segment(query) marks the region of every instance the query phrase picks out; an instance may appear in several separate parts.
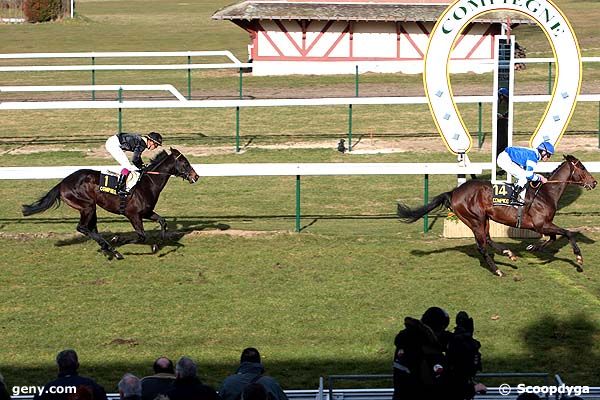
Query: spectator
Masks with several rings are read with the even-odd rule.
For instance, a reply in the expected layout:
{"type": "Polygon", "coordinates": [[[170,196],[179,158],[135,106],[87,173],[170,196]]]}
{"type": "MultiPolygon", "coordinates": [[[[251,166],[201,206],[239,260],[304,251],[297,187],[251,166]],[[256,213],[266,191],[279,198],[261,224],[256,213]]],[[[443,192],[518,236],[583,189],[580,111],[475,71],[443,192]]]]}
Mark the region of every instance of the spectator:
{"type": "Polygon", "coordinates": [[[0,376],[0,400],[10,400],[10,395],[7,389],[5,383],[4,378],[1,373],[0,376]]]}
{"type": "Polygon", "coordinates": [[[159,394],[164,394],[172,387],[175,380],[175,373],[173,364],[171,360],[165,357],[159,357],[154,363],[153,367],[154,375],[149,376],[142,378],[141,382],[142,388],[142,400],[154,400],[159,394]]]}
{"type": "Polygon", "coordinates": [[[181,357],[176,364],[176,378],[172,388],[167,391],[166,396],[168,396],[170,400],[220,400],[219,396],[213,388],[201,382],[197,375],[197,367],[195,362],[191,359],[187,357],[181,357]]]}
{"type": "Polygon", "coordinates": [[[444,352],[451,334],[445,330],[449,323],[449,317],[445,310],[438,307],[430,307],[419,320],[409,317],[405,317],[405,328],[396,335],[395,342],[395,350],[393,368],[394,400],[444,398],[445,373],[446,361],[444,352]]]}
{"type": "Polygon", "coordinates": [[[481,355],[479,351],[481,346],[479,342],[473,338],[474,328],[473,319],[464,311],[460,311],[456,317],[456,327],[447,347],[448,375],[449,390],[447,395],[448,399],[461,400],[469,400],[474,398],[476,392],[485,392],[485,386],[479,383],[476,383],[474,379],[477,373],[482,370],[481,355]]]}
{"type": "Polygon", "coordinates": [[[68,349],[60,352],[56,357],[56,361],[58,368],[58,378],[46,384],[41,393],[34,396],[34,399],[47,400],[65,400],[69,397],[66,392],[70,391],[65,387],[75,387],[78,391],[81,386],[87,387],[93,394],[92,398],[95,400],[107,400],[105,391],[103,387],[99,385],[92,379],[78,375],[79,364],[76,350],[68,349]],[[62,387],[66,389],[57,390],[56,387],[62,387]],[[59,395],[53,392],[64,392],[59,395]]]}
{"type": "Polygon", "coordinates": [[[254,382],[250,384],[245,387],[243,391],[241,396],[241,400],[269,400],[269,394],[266,389],[262,384],[254,382]]]}
{"type": "Polygon", "coordinates": [[[142,387],[140,379],[130,373],[126,373],[123,377],[118,384],[119,395],[121,400],[141,400],[142,392],[142,387]]]}
{"type": "Polygon", "coordinates": [[[263,375],[265,371],[259,351],[254,348],[247,348],[242,351],[240,359],[240,364],[237,369],[236,374],[228,376],[223,382],[218,392],[223,400],[241,400],[243,391],[246,387],[253,383],[258,383],[264,386],[270,398],[274,400],[287,400],[287,397],[276,380],[272,377],[263,375]]]}

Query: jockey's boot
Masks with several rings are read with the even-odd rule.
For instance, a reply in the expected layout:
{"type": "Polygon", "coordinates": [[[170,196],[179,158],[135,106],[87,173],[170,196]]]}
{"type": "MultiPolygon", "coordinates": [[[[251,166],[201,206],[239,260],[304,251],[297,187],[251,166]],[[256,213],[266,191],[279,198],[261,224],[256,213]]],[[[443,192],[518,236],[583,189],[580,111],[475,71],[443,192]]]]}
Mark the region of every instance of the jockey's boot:
{"type": "Polygon", "coordinates": [[[520,194],[523,190],[525,188],[517,185],[514,185],[512,195],[510,199],[510,204],[513,205],[520,206],[524,205],[524,204],[519,197],[520,194]]]}
{"type": "Polygon", "coordinates": [[[124,197],[128,195],[127,188],[126,190],[126,185],[127,175],[121,174],[118,181],[117,186],[117,194],[122,197],[124,197]]]}

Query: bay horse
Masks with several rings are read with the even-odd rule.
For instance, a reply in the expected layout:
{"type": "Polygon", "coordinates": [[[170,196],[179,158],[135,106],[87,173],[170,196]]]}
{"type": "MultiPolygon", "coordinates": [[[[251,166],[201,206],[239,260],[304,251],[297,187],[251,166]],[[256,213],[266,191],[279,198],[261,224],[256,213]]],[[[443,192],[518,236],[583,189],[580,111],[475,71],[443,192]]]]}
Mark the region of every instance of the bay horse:
{"type": "MultiPolygon", "coordinates": [[[[438,195],[429,203],[421,207],[413,209],[399,202],[397,206],[397,214],[402,221],[412,223],[439,207],[444,206],[451,210],[462,222],[472,230],[476,241],[478,250],[491,272],[499,276],[505,275],[498,268],[487,250],[488,244],[495,250],[507,256],[514,262],[517,258],[511,250],[491,240],[489,233],[490,219],[505,225],[516,227],[518,218],[518,208],[511,206],[493,206],[492,201],[493,190],[490,181],[470,180],[450,191],[438,195]]],[[[520,228],[528,229],[550,237],[546,241],[526,247],[530,251],[539,251],[556,240],[557,234],[567,237],[572,247],[578,264],[583,266],[583,258],[575,239],[575,232],[559,227],[552,222],[558,207],[558,203],[568,184],[576,184],[590,190],[596,187],[597,182],[578,159],[571,155],[566,155],[563,162],[552,172],[547,183],[536,189],[527,191],[522,215],[520,228]]]]}
{"type": "MultiPolygon", "coordinates": [[[[137,243],[145,243],[146,237],[142,220],[147,219],[158,222],[161,228],[161,240],[165,239],[167,228],[167,224],[164,218],[156,213],[154,209],[160,195],[171,175],[181,177],[193,184],[200,178],[187,159],[178,150],[171,148],[169,153],[165,151],[160,152],[141,173],[140,179],[131,191],[123,209],[120,196],[99,191],[100,171],[85,169],[78,170],[66,177],[45,195],[31,205],[23,205],[22,212],[24,217],[45,211],[54,206],[58,207],[61,201],[80,212],[80,220],[77,226],[77,231],[95,240],[99,245],[104,254],[111,258],[123,259],[122,255],[106,240],[98,233],[97,224],[96,205],[114,214],[123,214],[131,223],[138,236],[137,243]]],[[[158,250],[158,246],[153,243],[152,248],[153,253],[158,250]]]]}

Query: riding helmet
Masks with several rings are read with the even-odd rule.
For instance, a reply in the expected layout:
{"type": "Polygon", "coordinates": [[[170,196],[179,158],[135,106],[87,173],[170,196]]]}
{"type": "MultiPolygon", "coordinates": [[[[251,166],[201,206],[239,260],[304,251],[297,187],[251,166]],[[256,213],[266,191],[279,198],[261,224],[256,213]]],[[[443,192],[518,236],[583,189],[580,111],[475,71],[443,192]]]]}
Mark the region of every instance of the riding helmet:
{"type": "Polygon", "coordinates": [[[545,141],[541,143],[540,144],[537,148],[538,152],[546,151],[548,154],[553,155],[555,151],[554,146],[550,143],[551,142],[545,141]]]}
{"type": "Polygon", "coordinates": [[[146,137],[154,142],[158,145],[161,146],[163,140],[161,134],[160,134],[156,132],[150,132],[146,137]]]}
{"type": "Polygon", "coordinates": [[[509,90],[507,88],[503,87],[498,90],[498,95],[500,96],[504,96],[509,97],[509,90]]]}

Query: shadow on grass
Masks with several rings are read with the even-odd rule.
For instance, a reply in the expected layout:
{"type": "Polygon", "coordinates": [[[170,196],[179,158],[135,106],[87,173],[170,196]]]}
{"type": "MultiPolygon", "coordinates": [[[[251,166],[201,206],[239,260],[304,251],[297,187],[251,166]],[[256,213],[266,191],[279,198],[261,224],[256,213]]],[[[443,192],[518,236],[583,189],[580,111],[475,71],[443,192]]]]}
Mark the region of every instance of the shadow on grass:
{"type": "MultiPolygon", "coordinates": [[[[600,359],[597,342],[600,335],[600,324],[584,313],[568,316],[561,316],[548,313],[538,317],[518,331],[519,341],[506,357],[489,357],[486,346],[482,347],[484,372],[522,373],[527,372],[548,373],[551,383],[555,374],[559,374],[568,385],[600,386],[600,376],[595,372],[600,359]]],[[[336,359],[324,358],[309,354],[301,359],[287,360],[278,360],[276,354],[271,354],[265,364],[268,374],[277,378],[285,389],[317,389],[319,376],[340,375],[390,374],[393,349],[393,338],[397,331],[381,332],[381,347],[373,357],[366,358],[358,357],[354,358],[341,354],[336,359]]],[[[80,373],[94,378],[110,392],[115,392],[117,383],[126,371],[141,377],[152,374],[151,367],[154,361],[153,357],[139,362],[118,362],[107,360],[99,364],[91,364],[82,359],[80,373]]],[[[54,378],[56,371],[51,360],[40,360],[40,365],[32,366],[12,365],[5,362],[0,362],[0,370],[5,376],[8,387],[19,385],[41,385],[54,378]]],[[[235,371],[237,365],[231,351],[226,350],[231,362],[202,362],[201,337],[197,342],[184,344],[186,349],[201,347],[189,355],[199,362],[199,374],[203,380],[217,388],[224,378],[235,371]]],[[[336,383],[335,387],[391,387],[391,379],[378,381],[345,381],[336,383]]],[[[115,347],[121,347],[124,354],[130,353],[133,347],[129,341],[115,340],[108,345],[113,352],[115,347]]],[[[492,387],[507,382],[506,378],[484,378],[483,382],[492,387]]],[[[544,382],[521,377],[513,383],[540,384],[544,382]]],[[[162,349],[156,348],[156,357],[165,355],[175,360],[182,354],[164,354],[162,349]]],[[[246,346],[239,343],[228,344],[227,349],[246,346]]],[[[475,321],[475,328],[483,325],[487,321],[475,321]]],[[[83,353],[86,349],[75,349],[83,353]]]]}
{"type": "MultiPolygon", "coordinates": [[[[555,242],[544,249],[530,254],[534,257],[542,261],[538,263],[544,265],[560,261],[570,265],[575,268],[578,272],[581,267],[575,260],[575,256],[570,258],[562,257],[558,257],[557,255],[561,248],[565,246],[570,246],[567,238],[560,237],[555,242]]],[[[467,256],[478,259],[481,267],[487,270],[487,265],[481,256],[473,238],[473,244],[454,246],[450,243],[445,247],[432,250],[424,250],[416,249],[411,251],[412,255],[422,257],[434,254],[443,254],[449,252],[460,252],[467,256]]],[[[498,266],[505,266],[514,269],[518,269],[519,260],[523,260],[523,253],[529,253],[525,249],[528,245],[536,243],[536,240],[524,239],[521,244],[508,246],[519,259],[516,263],[510,261],[504,256],[495,252],[488,246],[488,251],[498,266]],[[516,248],[521,249],[521,251],[515,250],[516,248]]],[[[579,232],[576,236],[577,243],[594,244],[594,240],[579,232]]],[[[585,254],[583,254],[584,258],[585,261],[585,254]]]]}

